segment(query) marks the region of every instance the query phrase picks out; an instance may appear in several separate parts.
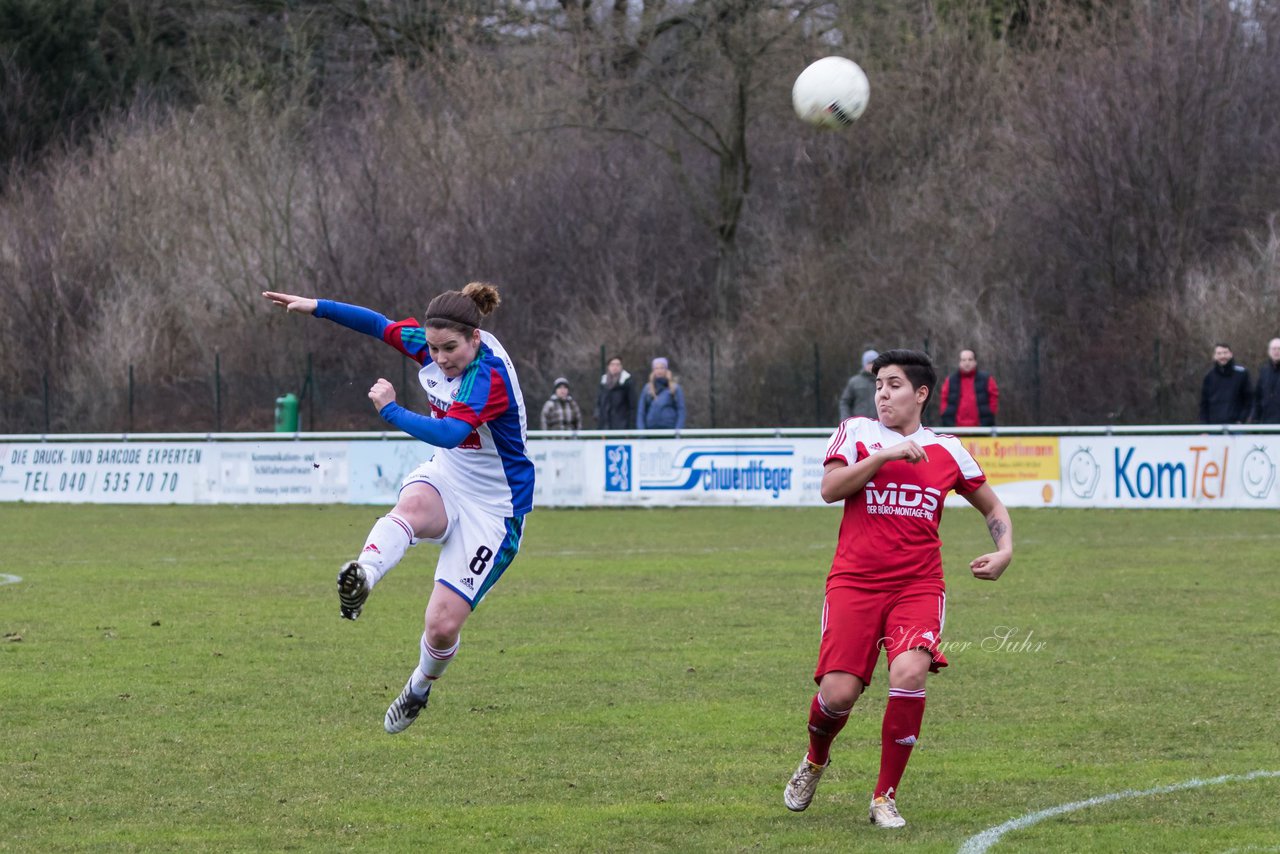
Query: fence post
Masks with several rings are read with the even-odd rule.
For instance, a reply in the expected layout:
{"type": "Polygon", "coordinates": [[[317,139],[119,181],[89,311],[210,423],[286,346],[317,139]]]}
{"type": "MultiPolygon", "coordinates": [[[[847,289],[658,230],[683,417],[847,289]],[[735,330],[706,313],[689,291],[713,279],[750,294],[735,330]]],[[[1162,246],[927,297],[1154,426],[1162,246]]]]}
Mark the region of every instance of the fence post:
{"type": "Polygon", "coordinates": [[[1043,423],[1041,406],[1042,396],[1041,387],[1040,356],[1041,336],[1038,330],[1033,336],[1032,359],[1034,414],[1037,425],[1043,423]]]}
{"type": "Polygon", "coordinates": [[[128,386],[127,409],[127,432],[133,433],[134,429],[134,366],[129,363],[128,370],[128,386]]]}
{"type": "Polygon", "coordinates": [[[308,399],[308,412],[309,430],[315,431],[315,400],[318,390],[314,378],[312,353],[308,351],[307,358],[307,375],[306,384],[310,387],[311,393],[308,399]]]}
{"type": "Polygon", "coordinates": [[[715,349],[714,340],[709,343],[710,352],[709,361],[709,383],[710,425],[713,430],[716,426],[715,391],[715,349]]]}
{"type": "MultiPolygon", "coordinates": [[[[307,366],[302,386],[298,396],[298,403],[300,408],[302,401],[306,400],[310,407],[310,399],[314,392],[312,388],[311,365],[311,354],[308,352],[307,361],[307,366]]],[[[301,419],[301,408],[297,414],[297,429],[300,429],[301,419]]]]}
{"type": "Polygon", "coordinates": [[[1155,411],[1157,418],[1155,423],[1166,423],[1164,413],[1163,375],[1161,369],[1161,339],[1156,335],[1153,344],[1153,357],[1154,361],[1152,374],[1155,378],[1155,411]]]}
{"type": "Polygon", "coordinates": [[[812,342],[814,366],[813,387],[815,398],[815,425],[823,425],[822,409],[820,373],[821,368],[820,363],[820,352],[818,343],[816,340],[812,342]]]}
{"type": "Polygon", "coordinates": [[[221,388],[220,359],[220,353],[215,350],[215,372],[214,395],[215,417],[215,432],[222,433],[222,411],[221,388]]]}

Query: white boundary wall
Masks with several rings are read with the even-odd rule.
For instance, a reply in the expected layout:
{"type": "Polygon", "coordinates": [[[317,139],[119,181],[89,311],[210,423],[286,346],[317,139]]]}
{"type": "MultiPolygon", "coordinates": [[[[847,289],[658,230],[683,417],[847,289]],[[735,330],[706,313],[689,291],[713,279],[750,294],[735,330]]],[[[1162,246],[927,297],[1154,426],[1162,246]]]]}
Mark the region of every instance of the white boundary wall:
{"type": "MultiPolygon", "coordinates": [[[[0,501],[118,503],[344,503],[386,505],[392,503],[401,477],[433,452],[427,444],[393,433],[331,433],[323,434],[221,434],[0,436],[0,501]]],[[[1242,428],[1205,433],[1201,427],[1153,428],[1006,428],[999,431],[958,431],[986,469],[999,495],[1012,506],[1175,508],[1280,508],[1280,428],[1242,428]]],[[[686,431],[677,437],[669,433],[530,434],[530,450],[537,468],[537,506],[681,506],[696,505],[823,506],[818,489],[829,430],[686,431]]]]}

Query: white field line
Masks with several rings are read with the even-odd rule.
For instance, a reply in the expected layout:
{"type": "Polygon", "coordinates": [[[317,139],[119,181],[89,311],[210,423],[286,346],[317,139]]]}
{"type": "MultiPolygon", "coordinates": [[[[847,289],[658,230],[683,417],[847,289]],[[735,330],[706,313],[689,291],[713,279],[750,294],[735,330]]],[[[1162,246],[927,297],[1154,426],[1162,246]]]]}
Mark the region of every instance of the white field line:
{"type": "Polygon", "coordinates": [[[1247,782],[1255,779],[1280,777],[1280,771],[1259,770],[1239,775],[1225,775],[1208,779],[1194,779],[1180,783],[1144,790],[1125,790],[1053,807],[1028,814],[983,831],[965,841],[959,850],[959,854],[984,854],[1007,833],[1026,828],[1049,818],[1083,809],[1089,807],[1126,799],[1163,794],[1235,782],[1247,782]]]}
{"type": "Polygon", "coordinates": [[[1204,536],[1184,535],[1168,535],[1160,539],[1167,542],[1196,541],[1202,542],[1223,541],[1252,541],[1280,539],[1280,533],[1233,533],[1231,534],[1209,534],[1204,536]]]}
{"type": "Polygon", "coordinates": [[[23,581],[20,576],[0,573],[0,585],[13,584],[23,581]]]}

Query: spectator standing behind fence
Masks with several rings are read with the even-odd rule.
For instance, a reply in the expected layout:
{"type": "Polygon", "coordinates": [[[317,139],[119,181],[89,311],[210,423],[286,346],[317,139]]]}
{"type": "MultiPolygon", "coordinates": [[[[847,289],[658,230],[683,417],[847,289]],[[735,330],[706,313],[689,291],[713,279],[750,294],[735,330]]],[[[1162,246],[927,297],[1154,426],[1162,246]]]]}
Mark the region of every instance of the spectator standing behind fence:
{"type": "Polygon", "coordinates": [[[599,429],[630,430],[634,423],[634,399],[630,373],[624,370],[621,359],[615,356],[608,363],[606,373],[602,375],[598,392],[595,415],[599,429]]]}
{"type": "Polygon", "coordinates": [[[1205,376],[1202,385],[1199,416],[1202,424],[1224,424],[1244,422],[1252,413],[1252,392],[1247,369],[1235,363],[1232,350],[1228,344],[1220,342],[1214,346],[1213,366],[1205,376]]]}
{"type": "Polygon", "coordinates": [[[998,389],[995,379],[987,372],[978,370],[975,352],[969,348],[959,352],[958,369],[943,381],[940,393],[940,424],[944,427],[958,427],[995,426],[998,409],[998,389]]]}
{"type": "Polygon", "coordinates": [[[563,377],[557,377],[554,382],[553,394],[544,405],[541,412],[541,430],[546,431],[576,431],[582,428],[582,417],[579,405],[571,396],[568,380],[563,377]]]}
{"type": "Polygon", "coordinates": [[[661,357],[652,360],[650,379],[641,390],[637,412],[636,429],[656,429],[679,430],[684,429],[686,412],[683,390],[670,370],[668,359],[661,357]]]}
{"type": "Polygon", "coordinates": [[[839,401],[839,411],[841,423],[851,417],[863,417],[875,420],[877,414],[875,402],[875,378],[870,371],[871,366],[879,354],[875,349],[869,349],[863,353],[861,358],[862,370],[849,379],[839,401]]]}
{"type": "Polygon", "coordinates": [[[1268,344],[1268,359],[1260,368],[1254,399],[1253,422],[1263,424],[1280,424],[1280,338],[1273,338],[1268,344]]]}

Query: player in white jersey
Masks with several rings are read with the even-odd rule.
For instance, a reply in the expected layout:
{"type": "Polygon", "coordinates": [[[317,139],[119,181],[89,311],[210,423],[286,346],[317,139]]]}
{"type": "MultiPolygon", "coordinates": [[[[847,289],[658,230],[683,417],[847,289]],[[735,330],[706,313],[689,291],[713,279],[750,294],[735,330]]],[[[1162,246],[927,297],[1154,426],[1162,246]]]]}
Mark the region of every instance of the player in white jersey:
{"type": "Polygon", "coordinates": [[[401,560],[409,546],[424,540],[442,545],[419,648],[420,662],[384,717],[384,728],[392,734],[408,728],[427,704],[431,687],[458,652],[460,631],[471,612],[510,564],[519,548],[525,515],[532,509],[534,467],[526,452],[526,415],[514,365],[496,338],[478,327],[501,300],[494,286],[472,282],[461,291],[448,291],[431,300],[424,323],[411,319],[394,322],[371,310],[341,303],[266,291],[263,296],[290,311],[315,315],[378,338],[422,365],[418,377],[430,400],[431,416],[414,413],[398,405],[391,383],[379,377],[367,394],[381,416],[390,423],[438,449],[433,458],[405,477],[394,509],[375,523],[359,557],[340,568],[338,583],[341,617],[356,620],[374,586],[401,560]]]}

